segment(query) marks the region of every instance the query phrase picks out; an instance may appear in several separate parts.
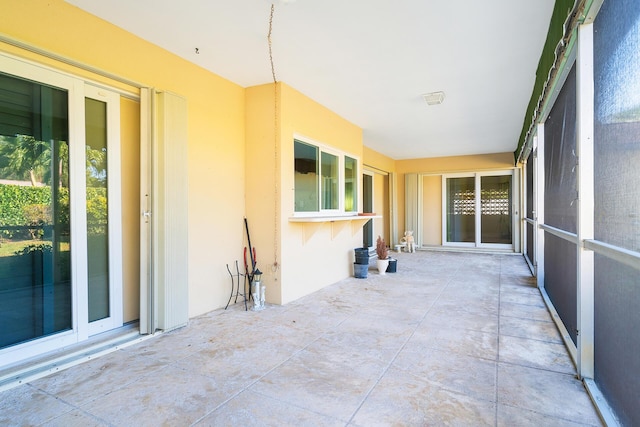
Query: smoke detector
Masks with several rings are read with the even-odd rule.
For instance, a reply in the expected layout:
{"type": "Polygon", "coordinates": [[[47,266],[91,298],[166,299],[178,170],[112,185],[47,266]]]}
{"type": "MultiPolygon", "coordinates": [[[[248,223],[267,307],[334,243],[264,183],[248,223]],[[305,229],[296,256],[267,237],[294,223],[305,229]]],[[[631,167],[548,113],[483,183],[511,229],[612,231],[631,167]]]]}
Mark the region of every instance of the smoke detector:
{"type": "Polygon", "coordinates": [[[424,94],[423,97],[424,99],[428,105],[435,105],[442,104],[444,100],[445,96],[444,92],[442,91],[437,91],[439,92],[435,92],[424,94]]]}

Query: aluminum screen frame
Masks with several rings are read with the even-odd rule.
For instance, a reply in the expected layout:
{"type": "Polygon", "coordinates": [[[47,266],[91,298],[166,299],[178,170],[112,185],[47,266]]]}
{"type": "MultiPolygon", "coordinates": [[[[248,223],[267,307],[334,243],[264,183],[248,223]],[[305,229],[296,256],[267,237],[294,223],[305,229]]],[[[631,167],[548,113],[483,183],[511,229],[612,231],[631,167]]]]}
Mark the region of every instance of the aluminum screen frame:
{"type": "MultiPolygon", "coordinates": [[[[595,240],[624,249],[640,252],[640,52],[640,3],[632,0],[610,0],[604,2],[594,22],[594,232],[595,240]]],[[[596,252],[594,266],[594,379],[623,426],[640,424],[640,406],[637,401],[640,394],[640,356],[640,271],[596,252]]]]}

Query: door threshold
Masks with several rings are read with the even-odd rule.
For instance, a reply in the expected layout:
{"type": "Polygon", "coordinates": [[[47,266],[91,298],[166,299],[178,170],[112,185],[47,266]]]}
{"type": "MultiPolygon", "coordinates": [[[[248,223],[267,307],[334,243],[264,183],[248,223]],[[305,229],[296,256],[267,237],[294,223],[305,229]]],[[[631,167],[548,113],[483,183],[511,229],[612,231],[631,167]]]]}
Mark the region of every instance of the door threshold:
{"type": "Polygon", "coordinates": [[[425,245],[420,247],[416,247],[416,250],[432,251],[453,252],[478,253],[487,254],[522,255],[522,252],[517,252],[512,249],[497,248],[477,247],[453,246],[429,246],[425,245]]]}
{"type": "Polygon", "coordinates": [[[88,340],[19,362],[0,369],[0,391],[6,390],[82,363],[148,339],[155,335],[140,335],[137,321],[116,329],[99,334],[89,338],[88,340]]]}

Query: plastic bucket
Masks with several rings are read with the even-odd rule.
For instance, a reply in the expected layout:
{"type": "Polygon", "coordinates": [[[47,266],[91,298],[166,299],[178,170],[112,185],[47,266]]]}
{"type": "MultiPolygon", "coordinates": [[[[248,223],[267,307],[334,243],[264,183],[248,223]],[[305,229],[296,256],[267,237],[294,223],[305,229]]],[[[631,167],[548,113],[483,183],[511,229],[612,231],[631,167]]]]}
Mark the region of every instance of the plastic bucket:
{"type": "Polygon", "coordinates": [[[368,265],[369,264],[365,265],[354,263],[354,277],[357,278],[367,278],[368,270],[368,265]]]}
{"type": "Polygon", "coordinates": [[[369,264],[369,256],[367,255],[363,256],[359,255],[356,255],[356,264],[367,265],[369,264]]]}
{"type": "Polygon", "coordinates": [[[386,270],[386,272],[391,273],[396,273],[397,269],[397,259],[389,259],[389,264],[386,270]]]}
{"type": "Polygon", "coordinates": [[[369,263],[369,255],[368,248],[356,248],[355,250],[354,248],[355,254],[356,265],[357,264],[364,265],[368,265],[369,263]]]}

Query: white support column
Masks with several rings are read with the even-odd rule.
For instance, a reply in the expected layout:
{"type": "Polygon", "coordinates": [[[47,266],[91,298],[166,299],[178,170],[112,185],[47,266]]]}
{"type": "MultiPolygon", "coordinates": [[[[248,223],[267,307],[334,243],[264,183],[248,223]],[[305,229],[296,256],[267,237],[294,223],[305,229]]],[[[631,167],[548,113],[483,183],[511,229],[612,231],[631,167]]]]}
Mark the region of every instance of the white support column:
{"type": "Polygon", "coordinates": [[[389,173],[388,177],[389,191],[389,199],[390,235],[390,245],[399,242],[400,238],[398,233],[397,200],[397,177],[396,173],[389,173]]]}
{"type": "Polygon", "coordinates": [[[577,121],[578,125],[577,144],[577,154],[578,158],[577,173],[578,199],[577,232],[578,237],[577,254],[577,283],[578,287],[577,298],[577,324],[578,328],[577,347],[577,363],[578,373],[581,378],[594,378],[594,253],[584,247],[584,242],[594,238],[594,94],[593,67],[593,24],[585,24],[578,27],[577,80],[577,121]]]}
{"type": "Polygon", "coordinates": [[[539,288],[544,288],[544,282],[545,274],[544,261],[545,231],[539,227],[545,222],[544,209],[545,168],[544,163],[544,147],[545,143],[544,138],[544,123],[537,124],[537,142],[534,160],[534,189],[535,197],[534,204],[535,210],[534,214],[536,239],[534,248],[536,261],[536,268],[537,284],[539,288]]]}

